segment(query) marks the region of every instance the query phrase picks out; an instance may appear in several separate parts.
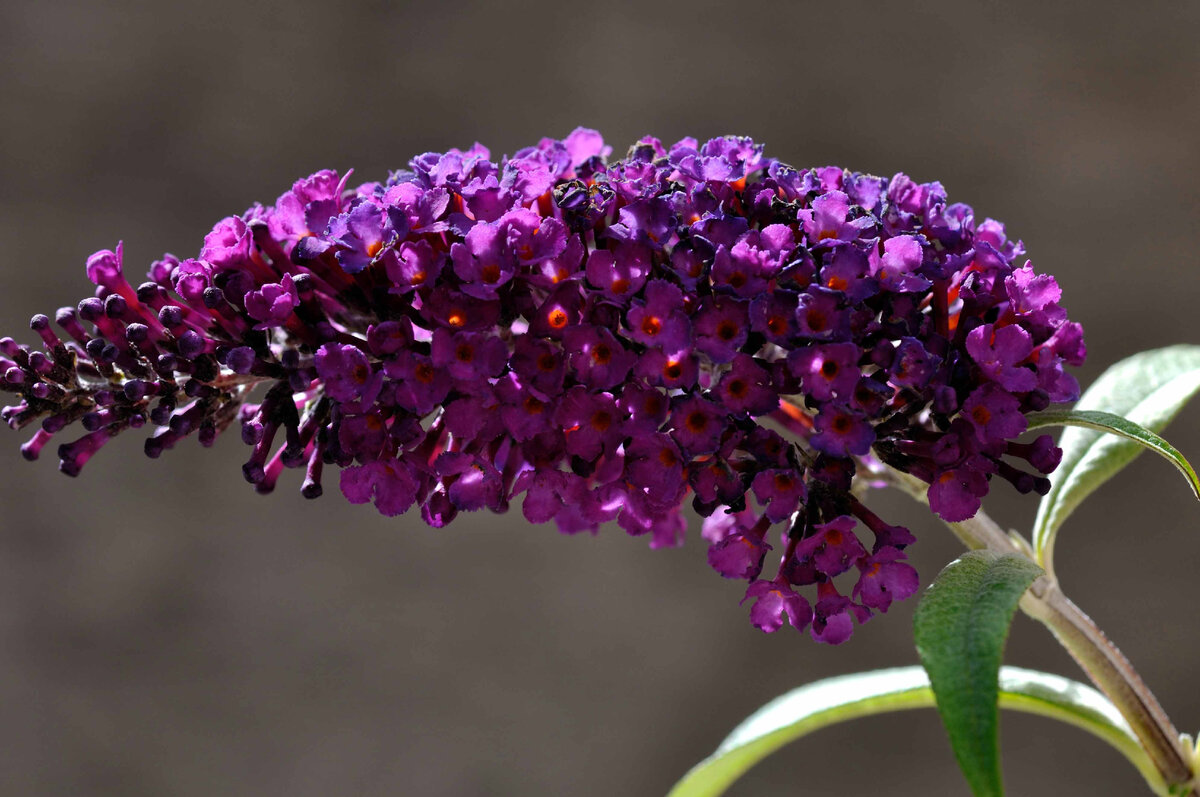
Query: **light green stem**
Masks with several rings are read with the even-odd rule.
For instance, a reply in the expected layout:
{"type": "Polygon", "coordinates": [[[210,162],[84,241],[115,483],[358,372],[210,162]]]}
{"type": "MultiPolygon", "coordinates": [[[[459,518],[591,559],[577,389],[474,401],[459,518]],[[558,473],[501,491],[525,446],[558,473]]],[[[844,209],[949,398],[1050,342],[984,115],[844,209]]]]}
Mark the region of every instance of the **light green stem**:
{"type": "MultiPolygon", "coordinates": [[[[1165,782],[1172,785],[1172,793],[1185,797],[1200,797],[1200,785],[1193,770],[1192,751],[1185,748],[1180,735],[1157,700],[1127,659],[1086,614],[1064,595],[1052,574],[1045,574],[1036,581],[1021,599],[1020,608],[1028,615],[1046,625],[1095,685],[1120,711],[1165,782]]],[[[967,521],[947,524],[968,549],[986,549],[1001,553],[1015,553],[1035,560],[1030,546],[1020,535],[1007,533],[982,511],[967,521]]],[[[910,475],[888,468],[884,480],[920,501],[927,502],[927,485],[910,475]]]]}

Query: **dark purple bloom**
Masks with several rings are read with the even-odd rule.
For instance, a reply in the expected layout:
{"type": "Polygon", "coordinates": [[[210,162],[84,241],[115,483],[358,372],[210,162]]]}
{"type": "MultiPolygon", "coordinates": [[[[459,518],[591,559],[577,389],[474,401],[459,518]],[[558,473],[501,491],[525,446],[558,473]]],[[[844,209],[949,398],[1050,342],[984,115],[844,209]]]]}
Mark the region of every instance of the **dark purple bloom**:
{"type": "Polygon", "coordinates": [[[420,240],[415,242],[404,242],[394,249],[391,257],[385,260],[386,274],[391,284],[389,292],[404,294],[437,281],[446,259],[434,250],[428,241],[420,240]]]}
{"type": "Polygon", "coordinates": [[[561,400],[555,415],[555,422],[567,432],[566,447],[569,453],[588,461],[595,461],[604,450],[611,448],[622,438],[623,416],[612,396],[606,393],[592,393],[578,385],[568,391],[561,400]]]}
{"type": "Polygon", "coordinates": [[[1053,275],[1037,275],[1029,265],[1013,270],[1005,280],[1005,287],[1014,312],[1020,314],[1028,314],[1040,311],[1061,299],[1061,291],[1053,275]]]}
{"type": "Polygon", "coordinates": [[[915,236],[907,235],[889,239],[882,243],[882,252],[872,248],[870,272],[886,289],[898,292],[919,291],[929,288],[931,284],[929,280],[917,273],[923,263],[923,256],[921,244],[915,236]]]}
{"type": "Polygon", "coordinates": [[[661,198],[652,198],[635,201],[619,210],[618,222],[609,228],[608,234],[616,239],[631,242],[645,243],[656,249],[662,249],[670,242],[675,230],[676,214],[668,201],[661,198]]]}
{"type": "Polygon", "coordinates": [[[451,387],[451,378],[446,371],[435,367],[429,357],[412,352],[402,351],[385,365],[385,374],[398,382],[393,397],[398,407],[417,416],[423,416],[434,410],[447,396],[451,387]]]}
{"type": "Polygon", "coordinates": [[[837,295],[832,292],[816,290],[801,294],[798,299],[799,303],[795,313],[796,324],[799,337],[820,340],[834,340],[842,338],[847,333],[849,322],[848,313],[840,307],[837,295]]]}
{"type": "Polygon", "coordinates": [[[496,382],[494,387],[496,396],[503,404],[500,410],[500,416],[513,439],[519,442],[525,442],[548,430],[554,413],[554,406],[544,394],[522,383],[520,379],[515,373],[510,372],[496,382]]]}
{"type": "Polygon", "coordinates": [[[570,353],[570,366],[574,377],[581,383],[592,389],[609,390],[621,386],[638,358],[627,350],[609,330],[602,327],[577,327],[566,330],[563,341],[565,350],[570,353]]]}
{"type": "Polygon", "coordinates": [[[861,601],[862,605],[885,613],[894,600],[902,600],[915,593],[919,585],[917,572],[911,566],[904,563],[905,555],[894,547],[883,547],[870,556],[864,557],[857,563],[860,570],[860,576],[853,589],[852,597],[861,601]]]}
{"type": "Polygon", "coordinates": [[[715,452],[718,448],[722,436],[726,431],[726,416],[718,406],[709,400],[694,395],[675,404],[670,417],[671,435],[684,453],[691,457],[715,452]]]}
{"type": "MultiPolygon", "coordinates": [[[[750,304],[751,329],[765,337],[769,342],[782,346],[790,346],[799,327],[796,316],[799,299],[796,294],[780,291],[757,296],[750,304]]],[[[821,308],[814,308],[813,322],[818,326],[827,326],[830,317],[818,318],[821,308]]],[[[804,329],[811,331],[807,317],[801,322],[804,329]]],[[[830,315],[835,311],[836,303],[829,303],[830,315]]]]}
{"type": "Polygon", "coordinates": [[[500,474],[492,464],[483,458],[462,453],[447,452],[438,457],[435,464],[438,473],[448,485],[447,496],[453,506],[462,511],[476,511],[485,507],[498,512],[501,508],[501,483],[500,474]]]}
{"type": "Polygon", "coordinates": [[[286,244],[293,244],[301,238],[322,233],[327,227],[330,219],[339,212],[343,184],[336,171],[323,170],[296,182],[291,190],[281,195],[276,202],[273,213],[269,214],[269,226],[272,237],[286,244]]]}
{"type": "Polygon", "coordinates": [[[851,342],[813,346],[794,350],[788,355],[788,367],[792,374],[801,380],[805,393],[820,401],[828,401],[836,397],[844,401],[850,397],[858,383],[861,373],[857,366],[860,355],[860,349],[851,342]]]}
{"type": "Polygon", "coordinates": [[[623,304],[640,292],[652,267],[652,262],[648,251],[635,245],[618,245],[613,248],[592,252],[587,259],[586,272],[588,282],[603,293],[607,297],[623,304]]]}
{"type": "Polygon", "coordinates": [[[230,216],[217,223],[204,240],[204,245],[200,253],[200,258],[219,269],[241,267],[250,260],[252,241],[249,230],[244,220],[236,216],[230,216]]]}
{"type": "Polygon", "coordinates": [[[963,521],[975,515],[981,504],[981,498],[988,492],[988,482],[986,473],[969,465],[965,465],[958,468],[941,473],[930,486],[928,493],[930,508],[945,521],[952,522],[963,521]]]}
{"type": "Polygon", "coordinates": [[[816,525],[812,534],[804,539],[796,546],[795,555],[798,561],[803,562],[811,560],[817,571],[830,578],[834,577],[848,570],[868,554],[853,531],[857,523],[853,517],[838,516],[823,524],[816,525]]]}
{"type": "Polygon", "coordinates": [[[656,389],[645,387],[635,382],[626,384],[620,394],[618,404],[627,417],[627,428],[630,434],[644,434],[659,429],[668,418],[670,411],[670,401],[664,393],[656,389]]]}
{"type": "Polygon", "coordinates": [[[697,384],[699,373],[699,362],[694,354],[686,350],[668,352],[656,348],[649,351],[637,361],[634,371],[634,375],[652,385],[673,389],[691,390],[697,384]]]}
{"type": "Polygon", "coordinates": [[[387,516],[395,516],[407,512],[415,502],[419,483],[409,467],[397,460],[377,460],[358,466],[349,466],[342,471],[341,490],[351,503],[362,503],[373,501],[378,511],[387,516]]]}
{"type": "Polygon", "coordinates": [[[875,438],[874,430],[864,417],[849,409],[830,406],[820,412],[814,422],[816,432],[810,441],[814,448],[835,457],[845,457],[851,455],[864,455],[870,450],[875,438]]]}
{"type": "Polygon", "coordinates": [[[271,283],[263,285],[258,289],[245,294],[244,301],[247,314],[259,322],[255,327],[259,329],[268,329],[283,325],[291,315],[293,310],[300,302],[291,274],[284,274],[279,284],[271,283]]]}
{"type": "Polygon", "coordinates": [[[760,471],[754,478],[752,488],[756,498],[765,508],[764,517],[774,524],[788,519],[794,514],[807,493],[802,471],[780,468],[760,471]]]}
{"type": "Polygon", "coordinates": [[[772,546],[763,539],[767,524],[762,524],[761,530],[754,527],[747,529],[734,531],[710,547],[707,554],[707,559],[710,566],[725,578],[746,579],[755,580],[761,572],[765,556],[772,546]]]}
{"type": "Polygon", "coordinates": [[[771,375],[750,356],[745,354],[738,354],[729,369],[721,377],[719,382],[711,393],[719,400],[726,410],[739,415],[762,415],[776,409],[779,404],[778,391],[772,388],[771,375]]]}
{"type": "Polygon", "coordinates": [[[991,324],[984,324],[974,329],[967,335],[966,348],[986,376],[1008,391],[1027,392],[1037,387],[1037,375],[1033,369],[1020,366],[1033,352],[1032,338],[1029,333],[1018,325],[1009,325],[997,329],[991,324]]]}
{"type": "Polygon", "coordinates": [[[1028,427],[1025,417],[1020,411],[1020,402],[1011,394],[995,385],[985,384],[972,392],[963,405],[963,415],[974,428],[978,439],[981,443],[1018,437],[1028,427]]]}
{"type": "Polygon", "coordinates": [[[608,521],[660,548],[683,542],[685,500],[703,517],[710,565],[724,576],[748,580],[752,623],[771,632],[785,621],[831,644],[916,589],[916,574],[903,558],[913,534],[876,516],[851,491],[853,476],[891,465],[927,482],[931,509],[951,522],[973,516],[995,476],[1022,492],[1044,491],[1062,453],[1048,436],[1018,444],[1029,411],[1079,396],[1069,368],[1085,358],[1082,329],[1067,318],[1055,279],[1035,273],[1001,225],[947,199],[941,184],[857,174],[835,167],[793,170],[745,138],[642,140],[617,162],[597,132],[579,127],[562,141],[549,138],[496,161],[484,146],[419,155],[384,181],[349,186],[348,176],[325,170],[298,181],[275,202],[218,221],[194,258],[162,257],[136,289],[124,275],[123,246],[95,253],[85,265],[95,295],[29,322],[37,347],[0,338],[0,388],[16,395],[1,416],[12,428],[34,428],[21,453],[32,460],[77,421],[83,431],[57,444],[61,470],[73,476],[116,434],[150,425],[145,452],[155,458],[192,434],[206,447],[236,421],[249,452],[242,474],[263,493],[294,468],[304,497],[320,496],[325,466],[339,469],[343,494],[391,516],[416,508],[427,524],[443,527],[461,511],[505,511],[516,500],[530,523],[553,520],[562,533],[595,532],[608,521]],[[852,571],[859,577],[848,597],[830,579],[852,571]]]}
{"type": "Polygon", "coordinates": [[[810,210],[801,212],[801,218],[808,240],[817,246],[830,246],[849,243],[855,241],[874,224],[873,218],[867,215],[851,218],[849,213],[851,206],[850,199],[843,191],[833,190],[820,196],[813,201],[810,210]]]}
{"type": "Polygon", "coordinates": [[[828,644],[840,644],[848,639],[853,633],[853,622],[856,618],[860,624],[870,618],[869,610],[853,603],[851,599],[840,594],[829,581],[818,585],[818,600],[813,609],[811,636],[815,641],[828,644]]]}
{"type": "Polygon", "coordinates": [[[333,343],[323,345],[318,351],[314,359],[318,376],[322,379],[325,386],[325,392],[334,400],[346,403],[356,402],[378,389],[379,373],[373,370],[367,358],[359,348],[350,345],[333,343]]]}
{"type": "Polygon", "coordinates": [[[750,613],[751,624],[768,633],[778,630],[782,625],[785,616],[794,629],[801,631],[813,620],[813,612],[808,602],[798,594],[786,582],[757,580],[750,583],[742,602],[754,598],[750,613]]]}
{"type": "Polygon", "coordinates": [[[341,214],[331,221],[328,236],[337,245],[336,254],[337,261],[347,273],[357,273],[368,267],[386,246],[391,244],[396,237],[402,237],[408,230],[395,228],[391,217],[380,207],[369,201],[359,201],[349,212],[341,214]]]}
{"type": "Polygon", "coordinates": [[[470,332],[453,332],[442,327],[434,331],[432,341],[432,361],[435,368],[442,369],[464,388],[481,385],[481,380],[497,376],[504,370],[509,352],[503,341],[486,333],[470,332]]]}
{"type": "Polygon", "coordinates": [[[664,351],[679,351],[689,343],[691,325],[684,311],[683,292],[671,283],[661,280],[648,282],[645,289],[646,301],[635,303],[628,313],[628,326],[632,339],[644,345],[657,347],[664,351]]]}
{"type": "Polygon", "coordinates": [[[697,350],[709,357],[715,363],[731,362],[746,342],[749,334],[749,318],[746,302],[728,297],[715,295],[706,300],[694,320],[695,343],[697,350]]]}

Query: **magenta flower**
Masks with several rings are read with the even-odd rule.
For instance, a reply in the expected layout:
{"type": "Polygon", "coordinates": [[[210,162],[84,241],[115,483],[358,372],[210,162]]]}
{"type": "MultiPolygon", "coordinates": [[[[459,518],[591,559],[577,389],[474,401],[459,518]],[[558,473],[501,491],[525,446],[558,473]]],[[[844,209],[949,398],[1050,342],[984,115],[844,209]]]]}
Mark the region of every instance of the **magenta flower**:
{"type": "Polygon", "coordinates": [[[926,481],[931,509],[949,521],[973,516],[996,476],[1022,491],[1043,491],[1062,454],[1048,436],[1017,443],[1029,412],[1078,397],[1078,385],[1067,371],[1086,355],[1080,326],[1067,319],[1055,279],[1035,272],[1000,224],[947,201],[941,184],[851,173],[835,167],[797,170],[771,159],[749,138],[685,139],[670,146],[646,137],[615,162],[599,134],[583,128],[495,161],[484,147],[420,155],[385,181],[348,186],[349,176],[323,170],[298,181],[271,205],[220,220],[204,238],[196,258],[162,257],[136,288],[126,279],[123,247],[97,252],[85,264],[95,295],[31,322],[39,347],[0,338],[0,387],[17,397],[1,416],[13,428],[38,425],[20,452],[31,460],[75,423],[84,431],[57,447],[62,471],[74,477],[115,434],[150,425],[145,451],[154,458],[193,434],[205,446],[236,421],[249,452],[242,472],[259,492],[269,492],[294,468],[304,497],[319,497],[326,466],[339,469],[342,494],[390,516],[412,511],[439,528],[463,511],[504,511],[517,501],[529,522],[554,522],[563,533],[594,532],[608,521],[658,547],[678,546],[685,536],[685,500],[703,517],[709,564],[723,577],[746,580],[751,622],[767,632],[788,623],[832,644],[918,588],[903,551],[913,534],[872,514],[849,489],[866,454],[926,481]]]}

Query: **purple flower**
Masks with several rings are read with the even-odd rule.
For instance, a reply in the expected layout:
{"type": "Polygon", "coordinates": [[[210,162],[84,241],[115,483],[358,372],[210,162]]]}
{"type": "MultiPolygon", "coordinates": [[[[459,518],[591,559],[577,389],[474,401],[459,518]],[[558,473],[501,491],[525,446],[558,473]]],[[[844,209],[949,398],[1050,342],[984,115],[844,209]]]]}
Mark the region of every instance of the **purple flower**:
{"type": "Polygon", "coordinates": [[[917,573],[913,568],[902,561],[906,556],[900,551],[891,547],[883,547],[868,557],[863,557],[857,564],[861,574],[853,589],[852,597],[858,599],[865,606],[885,613],[894,600],[902,600],[915,593],[919,585],[917,573]]]}
{"type": "Polygon", "coordinates": [[[849,409],[830,406],[820,412],[814,422],[816,432],[810,441],[814,448],[835,457],[845,457],[851,455],[864,455],[870,450],[875,438],[874,430],[864,417],[849,409]]]}
{"type": "Polygon", "coordinates": [[[361,350],[354,346],[345,344],[325,344],[318,351],[314,359],[318,376],[323,380],[325,393],[337,401],[347,403],[356,402],[378,389],[378,377],[382,375],[372,369],[368,360],[361,350]]]}
{"type": "Polygon", "coordinates": [[[487,378],[498,376],[506,366],[508,351],[503,341],[485,333],[473,332],[453,332],[445,328],[439,328],[433,332],[431,354],[434,367],[443,370],[463,388],[469,390],[482,386],[487,378]]]}
{"type": "Polygon", "coordinates": [[[570,365],[574,378],[591,389],[607,390],[621,386],[638,358],[627,350],[609,330],[601,327],[590,327],[576,326],[566,331],[563,341],[565,351],[571,352],[570,365]]]}
{"type": "Polygon", "coordinates": [[[162,257],[136,289],[125,278],[122,245],[95,253],[85,266],[95,290],[77,305],[31,319],[36,347],[0,338],[0,388],[15,395],[0,415],[12,428],[34,427],[21,453],[31,460],[77,422],[83,431],[57,444],[61,470],[76,476],[109,439],[149,424],[145,453],[155,458],[193,434],[205,447],[235,421],[249,450],[242,474],[263,493],[296,468],[303,496],[319,497],[326,467],[338,469],[343,494],[391,516],[415,509],[430,526],[446,526],[462,511],[506,511],[515,500],[530,523],[553,521],[562,533],[595,532],[608,521],[658,547],[675,547],[685,539],[685,500],[703,517],[710,565],[725,577],[745,579],[752,623],[769,632],[789,621],[821,642],[839,643],[868,618],[915,591],[918,579],[902,553],[914,536],[876,516],[851,491],[854,476],[890,465],[927,482],[930,507],[947,521],[971,517],[996,476],[1020,492],[1045,491],[1062,454],[1047,435],[1019,444],[1028,412],[1079,396],[1069,370],[1086,356],[1081,326],[1068,320],[1057,281],[1034,271],[1002,225],[948,200],[941,184],[852,173],[837,167],[793,170],[747,138],[641,140],[617,162],[597,132],[581,128],[495,160],[482,145],[419,155],[385,181],[349,185],[348,176],[324,170],[297,181],[270,207],[260,205],[217,222],[192,258],[162,257]],[[848,597],[830,579],[858,574],[848,597]]]}
{"type": "Polygon", "coordinates": [[[685,484],[683,465],[685,461],[678,447],[669,436],[659,433],[642,437],[634,438],[626,449],[626,477],[633,486],[658,501],[666,503],[675,499],[682,490],[685,484]]]}
{"type": "Polygon", "coordinates": [[[830,578],[834,577],[848,570],[868,554],[854,533],[856,522],[854,518],[847,516],[838,516],[823,524],[816,525],[812,535],[800,541],[795,550],[795,556],[800,563],[811,560],[817,571],[830,578]]]}
{"type": "Polygon", "coordinates": [[[721,296],[712,296],[707,299],[702,308],[695,316],[694,327],[697,350],[709,357],[715,363],[724,363],[733,360],[739,351],[747,342],[749,331],[747,303],[733,298],[721,296]]]}
{"type": "Polygon", "coordinates": [[[719,382],[712,392],[725,409],[737,415],[751,415],[758,416],[771,412],[779,406],[778,392],[772,387],[771,375],[750,356],[745,354],[737,354],[730,367],[721,377],[719,382]]]}
{"type": "Polygon", "coordinates": [[[842,338],[847,332],[849,321],[847,312],[839,307],[837,295],[832,292],[814,290],[800,295],[795,315],[799,337],[820,340],[832,340],[842,338]]]}
{"type": "Polygon", "coordinates": [[[389,516],[401,515],[409,510],[415,502],[419,484],[411,470],[401,462],[394,460],[387,461],[377,460],[358,466],[351,466],[343,469],[341,477],[341,490],[351,503],[373,502],[380,513],[389,516]]]}
{"type": "Polygon", "coordinates": [[[851,205],[849,196],[840,190],[833,190],[814,199],[810,210],[801,212],[801,217],[808,240],[819,246],[831,246],[853,242],[874,224],[873,218],[865,215],[855,218],[848,218],[851,205]]]}
{"type": "Polygon", "coordinates": [[[640,292],[652,267],[652,261],[648,251],[636,245],[618,245],[613,248],[592,252],[587,259],[586,272],[588,282],[609,298],[625,305],[632,297],[640,292]]]}
{"type": "Polygon", "coordinates": [[[1032,338],[1029,333],[1018,325],[1009,325],[997,329],[990,323],[974,328],[967,336],[966,349],[987,377],[1008,391],[1027,392],[1037,387],[1037,375],[1033,369],[1021,367],[1021,363],[1029,358],[1033,350],[1032,338]]]}
{"type": "Polygon", "coordinates": [[[751,623],[761,630],[769,633],[778,630],[782,625],[785,616],[794,629],[801,631],[813,620],[813,612],[808,602],[787,584],[779,581],[765,581],[757,580],[750,583],[742,602],[754,598],[750,613],[751,623]]]}
{"type": "Polygon", "coordinates": [[[869,610],[854,603],[848,598],[838,593],[831,583],[826,582],[818,585],[818,600],[813,609],[811,635],[815,641],[827,644],[840,644],[848,639],[853,634],[853,622],[856,618],[860,624],[870,618],[869,610]]]}
{"type": "Polygon", "coordinates": [[[406,294],[437,281],[445,261],[444,257],[435,252],[427,239],[414,242],[402,242],[393,252],[393,256],[385,260],[386,273],[391,285],[388,290],[393,293],[406,294]]]}
{"type": "Polygon", "coordinates": [[[1052,275],[1036,275],[1030,265],[1014,270],[1005,280],[1005,288],[1014,312],[1021,314],[1028,314],[1040,311],[1061,299],[1061,290],[1052,275]]]}
{"type": "Polygon", "coordinates": [[[645,302],[635,302],[628,314],[628,327],[633,340],[644,345],[657,347],[664,351],[677,351],[685,347],[689,340],[691,325],[683,309],[683,295],[681,290],[671,283],[656,279],[645,286],[645,302]]]}
{"type": "Polygon", "coordinates": [[[981,505],[981,499],[988,491],[987,473],[967,465],[961,467],[941,473],[929,487],[928,494],[930,507],[935,514],[949,522],[959,522],[974,516],[981,505]]]}
{"type": "Polygon", "coordinates": [[[448,485],[447,496],[454,508],[465,511],[475,511],[486,507],[494,511],[501,511],[501,483],[500,474],[492,464],[483,458],[462,453],[447,452],[438,457],[435,464],[438,473],[448,485]]]}
{"type": "Polygon", "coordinates": [[[254,328],[267,329],[284,325],[299,302],[299,297],[290,274],[284,274],[280,283],[269,283],[245,294],[244,301],[247,314],[259,322],[254,328]]]}
{"type": "Polygon", "coordinates": [[[850,397],[858,383],[861,375],[857,365],[860,354],[859,348],[851,342],[813,346],[794,350],[788,355],[788,367],[792,374],[801,380],[805,393],[818,401],[829,401],[835,397],[844,400],[850,397]]]}
{"type": "Polygon", "coordinates": [[[290,190],[279,197],[273,211],[269,216],[269,227],[272,237],[285,243],[293,243],[301,238],[319,234],[327,228],[330,219],[339,212],[339,200],[343,183],[336,171],[324,170],[297,181],[290,190]]]}
{"type": "Polygon", "coordinates": [[[919,270],[924,260],[921,245],[916,236],[906,235],[888,239],[882,243],[882,252],[872,248],[871,256],[870,275],[878,279],[881,285],[890,290],[898,292],[920,291],[929,288],[931,284],[929,280],[915,272],[919,270]]]}
{"type": "Polygon", "coordinates": [[[328,236],[336,246],[336,260],[346,272],[352,274],[360,272],[369,266],[380,253],[398,237],[402,237],[408,231],[402,227],[398,230],[394,226],[391,218],[383,209],[369,201],[359,201],[349,212],[339,215],[330,222],[328,236]]]}
{"type": "Polygon", "coordinates": [[[764,558],[772,546],[766,542],[763,536],[762,531],[756,534],[755,529],[739,530],[732,533],[710,547],[707,554],[707,559],[710,566],[725,578],[744,579],[754,580],[761,572],[764,558]]]}
{"type": "Polygon", "coordinates": [[[995,440],[1002,440],[1019,436],[1027,426],[1026,418],[1020,411],[1020,402],[1012,394],[993,384],[986,384],[973,391],[964,403],[962,408],[963,416],[973,427],[980,442],[985,443],[995,440]]]}
{"type": "Polygon", "coordinates": [[[204,240],[204,244],[199,257],[218,269],[235,268],[245,265],[250,259],[252,240],[247,225],[240,217],[230,216],[217,223],[204,240]]]}
{"type": "Polygon", "coordinates": [[[803,472],[789,469],[779,468],[761,471],[754,477],[752,488],[757,499],[765,508],[764,517],[774,524],[791,518],[807,494],[803,472]]]}
{"type": "Polygon", "coordinates": [[[690,457],[716,452],[722,436],[726,431],[726,418],[719,406],[706,399],[692,395],[675,404],[670,417],[671,435],[684,453],[690,457]]]}
{"type": "Polygon", "coordinates": [[[566,448],[569,453],[589,462],[594,461],[606,450],[613,448],[622,437],[623,415],[613,397],[606,393],[593,393],[580,386],[575,386],[564,395],[556,411],[555,422],[566,431],[566,448]]]}

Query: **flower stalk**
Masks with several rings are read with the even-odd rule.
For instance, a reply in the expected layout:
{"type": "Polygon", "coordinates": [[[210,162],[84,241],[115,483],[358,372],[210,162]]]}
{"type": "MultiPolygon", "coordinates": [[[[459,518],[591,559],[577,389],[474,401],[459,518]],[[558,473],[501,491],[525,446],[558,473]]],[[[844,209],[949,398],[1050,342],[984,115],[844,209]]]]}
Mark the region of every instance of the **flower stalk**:
{"type": "MultiPolygon", "coordinates": [[[[1200,796],[1200,787],[1194,771],[1192,753],[1158,701],[1128,659],[1087,614],[1063,593],[1056,578],[1048,573],[1036,580],[1023,597],[1019,606],[1024,613],[1044,624],[1100,691],[1116,706],[1152,760],[1171,794],[1186,797],[1200,796]]],[[[968,520],[946,524],[966,547],[1018,555],[1033,559],[1031,547],[1020,535],[1007,533],[982,510],[968,520]]],[[[881,479],[921,502],[926,502],[927,484],[889,467],[881,473],[881,479]]]]}

